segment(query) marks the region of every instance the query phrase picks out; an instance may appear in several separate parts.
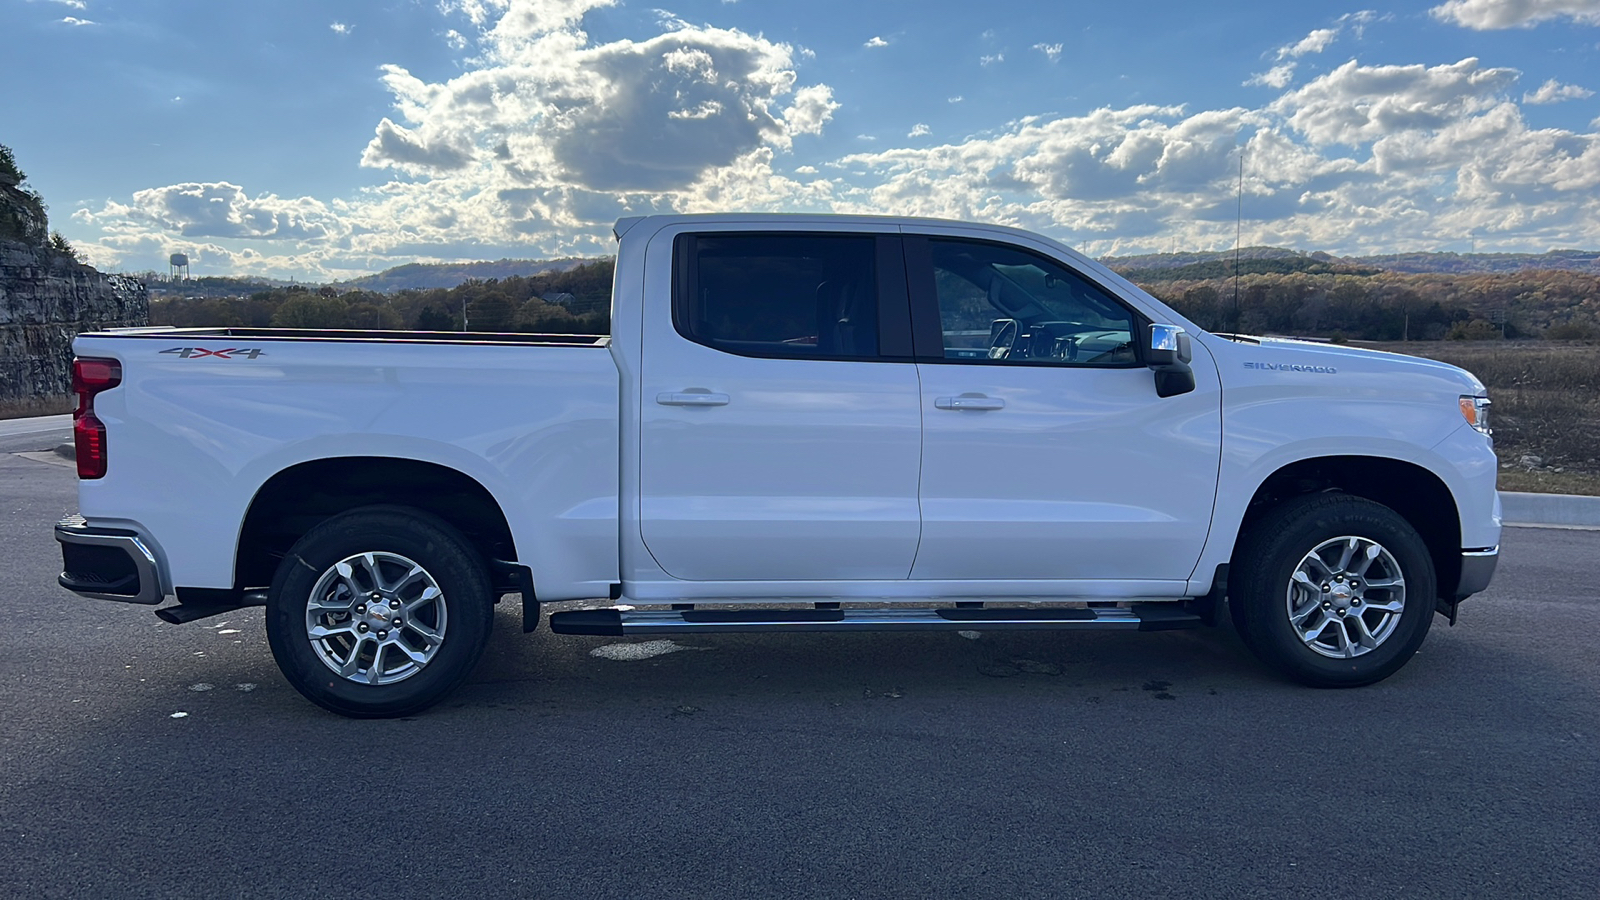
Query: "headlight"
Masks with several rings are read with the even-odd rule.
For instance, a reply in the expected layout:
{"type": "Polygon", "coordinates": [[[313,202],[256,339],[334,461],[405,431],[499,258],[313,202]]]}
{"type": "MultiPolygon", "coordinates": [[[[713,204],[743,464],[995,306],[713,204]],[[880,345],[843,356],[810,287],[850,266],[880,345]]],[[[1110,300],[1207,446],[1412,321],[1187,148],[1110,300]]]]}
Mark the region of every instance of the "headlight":
{"type": "Polygon", "coordinates": [[[1467,423],[1480,432],[1487,435],[1492,434],[1489,424],[1490,401],[1487,397],[1463,395],[1459,399],[1460,411],[1467,423]]]}

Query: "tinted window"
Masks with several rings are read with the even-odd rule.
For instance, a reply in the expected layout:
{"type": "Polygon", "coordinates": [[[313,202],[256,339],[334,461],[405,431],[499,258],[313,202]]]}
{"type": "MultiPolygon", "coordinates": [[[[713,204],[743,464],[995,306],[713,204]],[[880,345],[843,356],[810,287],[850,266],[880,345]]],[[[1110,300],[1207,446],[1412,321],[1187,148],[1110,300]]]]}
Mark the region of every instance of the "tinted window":
{"type": "Polygon", "coordinates": [[[821,358],[868,358],[878,355],[878,296],[874,237],[797,234],[731,235],[686,235],[678,244],[679,281],[673,310],[679,331],[689,339],[724,351],[746,355],[821,358]]]}
{"type": "Polygon", "coordinates": [[[1121,366],[1136,364],[1133,339],[1136,332],[1133,314],[1098,287],[1063,265],[1019,249],[991,243],[935,239],[930,242],[945,358],[1023,364],[1121,366]]]}

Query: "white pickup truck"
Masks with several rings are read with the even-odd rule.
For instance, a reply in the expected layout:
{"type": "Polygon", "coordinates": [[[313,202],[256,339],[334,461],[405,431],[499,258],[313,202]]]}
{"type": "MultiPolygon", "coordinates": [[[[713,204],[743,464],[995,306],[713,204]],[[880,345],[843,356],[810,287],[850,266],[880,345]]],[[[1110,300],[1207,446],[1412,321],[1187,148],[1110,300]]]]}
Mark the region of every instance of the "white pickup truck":
{"type": "Polygon", "coordinates": [[[1395,673],[1420,647],[1436,611],[1454,620],[1458,602],[1488,585],[1496,563],[1501,521],[1485,386],[1465,370],[1426,360],[1325,344],[1206,333],[1104,267],[1043,236],[997,226],[881,217],[713,215],[620,220],[610,337],[240,329],[143,329],[81,335],[75,342],[80,513],[58,525],[66,588],[87,597],[168,606],[155,612],[171,623],[262,604],[272,650],[286,678],[313,703],[352,717],[406,715],[436,702],[468,675],[485,645],[499,596],[519,592],[525,630],[536,627],[543,602],[593,601],[548,617],[554,632],[586,635],[947,629],[1165,629],[1214,624],[1225,607],[1248,648],[1287,677],[1316,686],[1366,685],[1395,673]]]}

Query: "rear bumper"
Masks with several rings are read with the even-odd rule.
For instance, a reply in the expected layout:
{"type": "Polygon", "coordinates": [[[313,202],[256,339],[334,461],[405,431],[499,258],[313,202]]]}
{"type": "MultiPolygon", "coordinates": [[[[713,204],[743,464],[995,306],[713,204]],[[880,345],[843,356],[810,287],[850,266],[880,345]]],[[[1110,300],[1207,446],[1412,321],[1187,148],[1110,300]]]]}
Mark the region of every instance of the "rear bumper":
{"type": "Polygon", "coordinates": [[[57,580],[61,586],[84,597],[149,605],[159,604],[165,596],[160,579],[158,565],[146,539],[131,530],[90,525],[80,516],[69,516],[55,526],[55,537],[62,547],[63,569],[57,580]]]}
{"type": "Polygon", "coordinates": [[[1478,550],[1466,550],[1462,551],[1461,569],[1455,599],[1459,601],[1486,589],[1490,583],[1498,563],[1498,546],[1490,548],[1478,550]]]}

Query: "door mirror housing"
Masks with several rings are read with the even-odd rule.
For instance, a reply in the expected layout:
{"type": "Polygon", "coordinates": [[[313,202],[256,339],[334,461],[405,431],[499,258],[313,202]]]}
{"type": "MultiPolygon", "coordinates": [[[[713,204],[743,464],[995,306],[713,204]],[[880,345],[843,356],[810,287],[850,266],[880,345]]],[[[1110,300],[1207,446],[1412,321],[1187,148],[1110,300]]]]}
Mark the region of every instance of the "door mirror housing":
{"type": "Polygon", "coordinates": [[[1188,364],[1192,359],[1192,346],[1190,336],[1179,326],[1152,322],[1146,329],[1147,340],[1145,358],[1147,365],[1154,373],[1158,396],[1164,398],[1194,391],[1196,384],[1192,370],[1188,364]]]}
{"type": "Polygon", "coordinates": [[[1160,369],[1180,365],[1187,365],[1192,359],[1192,346],[1190,337],[1181,327],[1153,322],[1146,329],[1148,337],[1146,359],[1147,365],[1152,369],[1160,369]]]}

